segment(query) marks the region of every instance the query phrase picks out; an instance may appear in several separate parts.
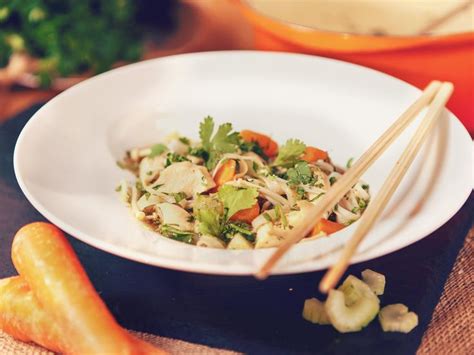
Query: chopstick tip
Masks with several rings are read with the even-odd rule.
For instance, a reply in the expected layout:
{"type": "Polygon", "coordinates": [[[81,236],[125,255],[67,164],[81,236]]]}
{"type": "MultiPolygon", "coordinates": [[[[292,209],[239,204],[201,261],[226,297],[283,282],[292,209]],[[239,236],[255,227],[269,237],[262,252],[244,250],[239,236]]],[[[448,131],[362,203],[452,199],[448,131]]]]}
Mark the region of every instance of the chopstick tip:
{"type": "Polygon", "coordinates": [[[254,275],[256,279],[261,280],[265,280],[268,276],[268,272],[262,269],[260,270],[256,273],[254,275]]]}

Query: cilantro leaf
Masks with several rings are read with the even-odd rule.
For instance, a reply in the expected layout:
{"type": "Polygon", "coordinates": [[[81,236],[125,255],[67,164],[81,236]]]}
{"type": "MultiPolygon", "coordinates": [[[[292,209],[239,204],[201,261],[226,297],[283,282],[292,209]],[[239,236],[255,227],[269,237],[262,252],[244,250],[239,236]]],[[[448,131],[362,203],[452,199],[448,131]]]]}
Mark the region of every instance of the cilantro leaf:
{"type": "Polygon", "coordinates": [[[214,122],[212,117],[208,116],[200,123],[200,125],[199,134],[201,139],[202,145],[205,150],[208,151],[211,149],[211,139],[214,128],[214,122]]]}
{"type": "Polygon", "coordinates": [[[189,231],[183,231],[177,228],[176,226],[168,224],[163,224],[160,231],[162,235],[163,235],[171,239],[172,239],[190,244],[192,241],[194,233],[189,231]]]}
{"type": "Polygon", "coordinates": [[[232,132],[232,126],[230,123],[226,123],[219,126],[215,134],[213,135],[215,126],[213,118],[208,115],[200,125],[200,135],[202,148],[207,154],[207,160],[206,164],[208,169],[212,169],[220,158],[222,154],[236,152],[240,143],[240,137],[238,132],[232,132]]]}
{"type": "Polygon", "coordinates": [[[150,158],[161,155],[161,154],[167,150],[167,149],[166,145],[159,143],[160,144],[156,144],[151,147],[151,151],[149,155],[147,156],[150,158]]]}
{"type": "Polygon", "coordinates": [[[299,161],[301,156],[304,152],[307,146],[301,141],[297,139],[288,139],[284,145],[280,147],[278,155],[273,164],[274,165],[278,165],[287,167],[292,166],[299,161]]]}
{"type": "Polygon", "coordinates": [[[173,152],[174,153],[168,153],[166,157],[165,166],[166,168],[174,163],[188,161],[190,160],[186,158],[186,157],[173,152]]]}
{"type": "Polygon", "coordinates": [[[196,218],[199,222],[198,229],[201,234],[206,234],[216,236],[220,236],[223,226],[223,207],[220,201],[209,196],[199,196],[196,200],[194,204],[193,211],[196,218]]]}
{"type": "Polygon", "coordinates": [[[314,178],[312,172],[307,162],[302,161],[297,163],[293,168],[288,169],[287,174],[288,180],[291,185],[307,184],[314,183],[314,178]]]}
{"type": "Polygon", "coordinates": [[[229,185],[223,185],[219,190],[218,195],[223,204],[225,212],[225,219],[227,220],[239,211],[252,207],[257,202],[258,192],[256,188],[239,188],[229,185]]]}

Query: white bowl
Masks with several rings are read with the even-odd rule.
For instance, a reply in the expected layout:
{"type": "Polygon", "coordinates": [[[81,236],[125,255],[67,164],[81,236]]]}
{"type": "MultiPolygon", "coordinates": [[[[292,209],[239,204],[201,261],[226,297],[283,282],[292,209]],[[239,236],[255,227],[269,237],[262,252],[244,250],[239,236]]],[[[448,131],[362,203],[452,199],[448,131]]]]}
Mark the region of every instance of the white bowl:
{"type": "MultiPolygon", "coordinates": [[[[334,161],[343,165],[350,157],[358,157],[420,94],[419,90],[397,79],[370,69],[338,61],[305,55],[255,52],[209,52],[167,57],[123,67],[85,81],[59,95],[41,108],[30,120],[19,137],[15,151],[14,162],[17,179],[27,198],[45,217],[71,235],[95,247],[126,258],[153,265],[194,272],[233,275],[252,274],[275,249],[238,251],[201,248],[167,239],[143,228],[131,215],[114,190],[119,180],[130,175],[116,166],[116,162],[128,148],[159,142],[164,135],[174,131],[197,138],[199,120],[210,114],[219,122],[232,122],[237,130],[246,128],[270,134],[280,143],[289,138],[300,138],[309,144],[328,150],[334,161]]],[[[380,221],[370,232],[353,261],[358,262],[381,256],[409,245],[428,235],[452,217],[468,197],[472,187],[471,139],[458,119],[446,111],[434,136],[416,160],[380,221]]],[[[355,224],[327,238],[301,243],[293,248],[275,269],[275,273],[294,273],[324,269],[336,261],[340,248],[354,230],[355,224]]],[[[374,195],[417,127],[414,123],[364,176],[374,195]]]]}

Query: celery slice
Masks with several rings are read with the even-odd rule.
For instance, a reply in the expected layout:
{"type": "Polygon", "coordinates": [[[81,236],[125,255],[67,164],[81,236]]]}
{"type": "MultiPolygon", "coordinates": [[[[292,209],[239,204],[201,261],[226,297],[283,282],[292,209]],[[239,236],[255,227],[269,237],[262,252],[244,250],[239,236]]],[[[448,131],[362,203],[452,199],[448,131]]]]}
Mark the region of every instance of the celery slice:
{"type": "Polygon", "coordinates": [[[418,316],[413,312],[409,312],[407,307],[402,304],[392,304],[382,308],[379,314],[379,320],[381,325],[384,332],[397,332],[408,333],[415,328],[418,324],[418,316]]]}
{"type": "Polygon", "coordinates": [[[339,290],[331,290],[325,304],[325,309],[331,323],[338,331],[343,333],[348,332],[353,332],[358,331],[369,324],[377,315],[380,308],[378,298],[366,284],[354,276],[350,275],[344,282],[339,290]]]}
{"type": "Polygon", "coordinates": [[[312,323],[321,325],[330,324],[330,322],[324,307],[324,303],[320,301],[315,298],[305,299],[302,315],[304,319],[312,323]]]}
{"type": "Polygon", "coordinates": [[[362,272],[362,278],[365,283],[369,286],[376,295],[383,295],[386,283],[384,275],[369,269],[367,269],[362,272]]]}

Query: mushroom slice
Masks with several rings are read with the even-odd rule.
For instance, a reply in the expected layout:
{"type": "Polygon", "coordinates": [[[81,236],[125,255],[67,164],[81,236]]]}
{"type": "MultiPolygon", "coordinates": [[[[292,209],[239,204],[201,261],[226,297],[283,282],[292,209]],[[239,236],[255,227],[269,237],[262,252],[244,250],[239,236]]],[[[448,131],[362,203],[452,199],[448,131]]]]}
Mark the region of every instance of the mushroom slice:
{"type": "Polygon", "coordinates": [[[165,193],[184,193],[187,197],[191,197],[195,195],[206,191],[216,186],[216,185],[208,171],[205,167],[196,165],[186,161],[187,162],[181,162],[175,163],[169,166],[162,171],[159,178],[154,185],[158,186],[157,191],[165,193]]]}
{"type": "Polygon", "coordinates": [[[200,236],[196,244],[197,246],[204,247],[220,249],[224,249],[225,245],[223,241],[222,241],[216,237],[209,235],[204,235],[200,236]]]}
{"type": "Polygon", "coordinates": [[[171,225],[177,226],[180,230],[185,231],[189,231],[193,230],[193,223],[189,222],[190,218],[190,214],[182,208],[174,204],[168,203],[161,203],[156,205],[157,211],[160,216],[161,222],[162,224],[171,225]]]}
{"type": "Polygon", "coordinates": [[[239,233],[232,238],[227,247],[229,249],[253,249],[253,248],[252,244],[239,233]]]}

